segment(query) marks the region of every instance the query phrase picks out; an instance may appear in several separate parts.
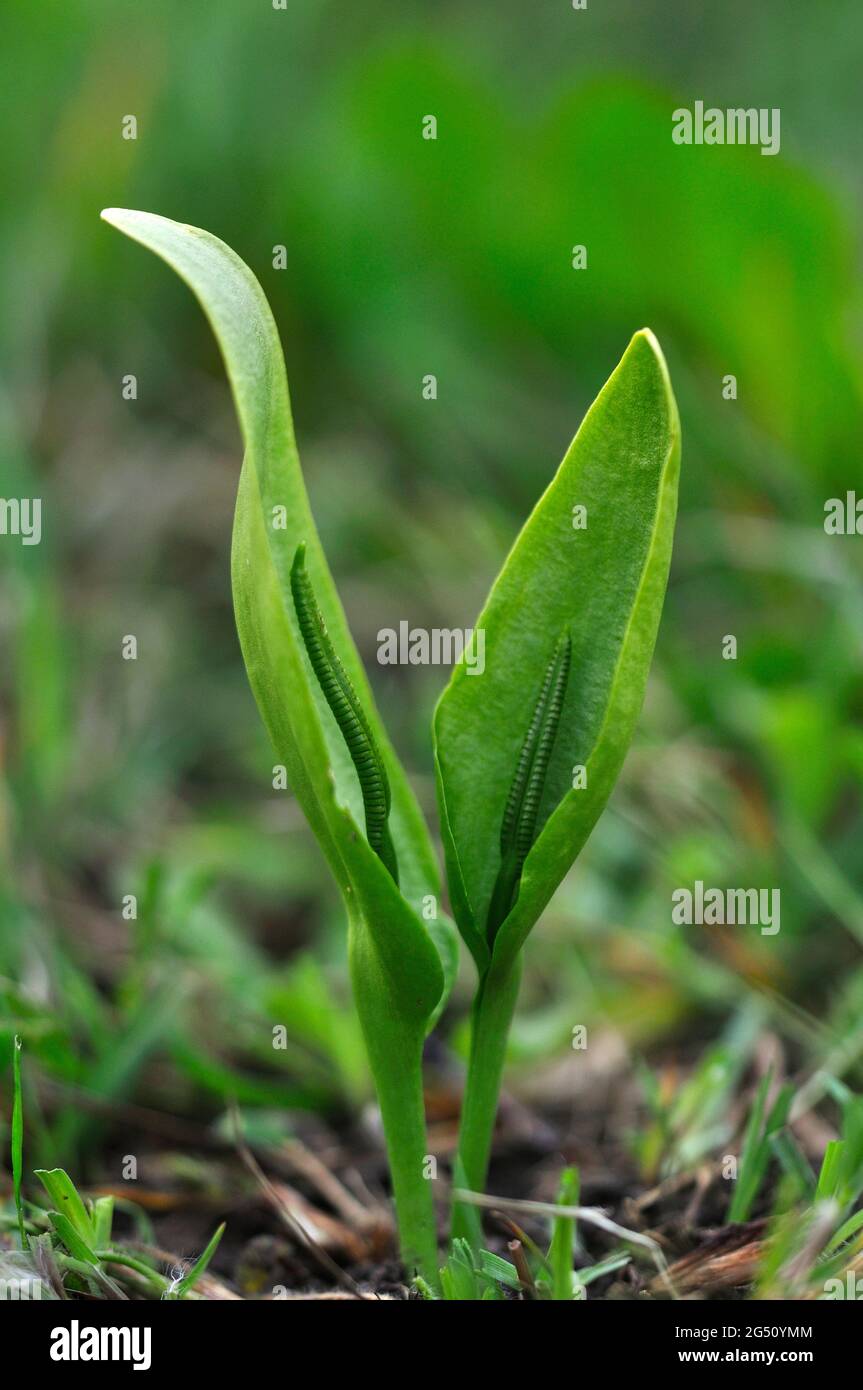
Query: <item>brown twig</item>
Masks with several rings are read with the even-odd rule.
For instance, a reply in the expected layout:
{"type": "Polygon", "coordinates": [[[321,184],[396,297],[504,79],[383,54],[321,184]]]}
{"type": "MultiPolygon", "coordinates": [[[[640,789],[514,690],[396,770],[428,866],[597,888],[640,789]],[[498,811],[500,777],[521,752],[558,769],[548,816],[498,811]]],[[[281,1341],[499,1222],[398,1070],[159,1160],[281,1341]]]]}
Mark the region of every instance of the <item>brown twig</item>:
{"type": "Polygon", "coordinates": [[[286,1207],[275,1188],[261,1167],[242,1135],[238,1111],[232,1103],[229,1108],[237,1152],[272,1207],[294,1239],[306,1249],[323,1270],[354,1297],[363,1298],[362,1293],[353,1278],[334,1261],[309,1234],[286,1207]]]}

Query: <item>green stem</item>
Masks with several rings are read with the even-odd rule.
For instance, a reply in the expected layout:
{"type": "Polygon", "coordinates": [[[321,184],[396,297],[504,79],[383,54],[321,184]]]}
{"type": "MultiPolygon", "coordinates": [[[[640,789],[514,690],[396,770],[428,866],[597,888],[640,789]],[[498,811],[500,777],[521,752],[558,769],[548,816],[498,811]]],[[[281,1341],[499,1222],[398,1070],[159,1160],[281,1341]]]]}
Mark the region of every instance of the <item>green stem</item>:
{"type": "Polygon", "coordinates": [[[423,1031],[401,1021],[394,1001],[383,1025],[381,1004],[384,986],[364,948],[366,935],[352,925],[349,937],[352,984],[381,1113],[397,1218],[401,1259],[409,1277],[418,1272],[437,1293],[439,1289],[439,1265],[435,1214],[431,1178],[425,1176],[428,1153],[423,1092],[423,1031]]]}
{"type": "MultiPolygon", "coordinates": [[[[503,971],[491,966],[479,987],[472,1011],[470,1052],[459,1134],[459,1154],[461,1179],[471,1191],[481,1192],[485,1185],[508,1037],[521,979],[521,954],[503,971]]],[[[456,1203],[453,1214],[453,1236],[470,1239],[471,1215],[456,1203]]]]}
{"type": "Polygon", "coordinates": [[[399,1230],[400,1249],[403,1263],[408,1274],[419,1272],[434,1289],[438,1289],[439,1267],[435,1216],[431,1180],[423,1176],[428,1151],[423,1100],[422,1053],[421,1048],[416,1056],[399,1058],[395,1069],[390,1065],[373,1067],[377,1093],[384,1129],[399,1230]]]}
{"type": "Polygon", "coordinates": [[[171,1286],[171,1281],[164,1277],[145,1262],[123,1251],[105,1250],[97,1250],[96,1254],[98,1259],[104,1263],[117,1265],[130,1269],[145,1279],[157,1295],[161,1297],[171,1286]]]}

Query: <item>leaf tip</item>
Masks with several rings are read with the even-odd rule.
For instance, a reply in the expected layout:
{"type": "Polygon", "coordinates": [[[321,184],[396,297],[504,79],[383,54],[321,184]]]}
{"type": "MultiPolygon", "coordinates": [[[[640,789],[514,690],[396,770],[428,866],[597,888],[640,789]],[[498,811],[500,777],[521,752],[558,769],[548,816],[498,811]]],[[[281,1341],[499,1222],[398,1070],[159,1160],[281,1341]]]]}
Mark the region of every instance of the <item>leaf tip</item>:
{"type": "Polygon", "coordinates": [[[156,229],[172,225],[169,219],[140,210],[116,207],[109,207],[101,210],[100,219],[133,239],[148,245],[147,233],[152,234],[156,229]]]}
{"type": "Polygon", "coordinates": [[[664,353],[657,337],[653,330],[646,326],[634,333],[623,359],[638,350],[649,355],[650,360],[657,373],[662,393],[667,403],[670,416],[670,428],[675,439],[679,442],[680,428],[678,411],[668,366],[664,353]]]}
{"type": "Polygon", "coordinates": [[[101,210],[99,219],[124,234],[134,239],[138,239],[136,235],[136,228],[140,225],[142,214],[133,210],[115,207],[109,207],[101,210]]]}
{"type": "Polygon", "coordinates": [[[657,336],[650,327],[645,326],[634,333],[630,345],[630,349],[640,346],[647,348],[660,367],[663,373],[667,374],[667,366],[665,357],[657,336]]]}

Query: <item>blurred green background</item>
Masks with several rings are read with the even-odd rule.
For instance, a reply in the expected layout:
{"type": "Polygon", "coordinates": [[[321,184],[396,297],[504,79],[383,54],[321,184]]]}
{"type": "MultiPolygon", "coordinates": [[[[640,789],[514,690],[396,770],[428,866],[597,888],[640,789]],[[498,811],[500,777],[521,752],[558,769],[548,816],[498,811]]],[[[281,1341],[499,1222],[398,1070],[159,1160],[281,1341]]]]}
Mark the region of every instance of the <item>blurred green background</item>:
{"type": "MultiPolygon", "coordinates": [[[[518,528],[634,329],[649,323],[664,344],[680,406],[684,439],[681,511],[672,577],[641,731],[609,810],[533,939],[513,1050],[513,1086],[570,1055],[573,1026],[664,1063],[723,1038],[773,1038],[797,1077],[829,1072],[862,1084],[863,936],[860,538],[824,535],[824,503],[859,482],[861,401],[859,95],[863,18],[855,2],[691,5],[686,0],[477,4],[294,1],[282,12],[265,0],[95,0],[43,6],[12,0],[5,7],[2,112],[0,495],[43,498],[42,545],[0,536],[0,1036],[21,1032],[39,1107],[30,1112],[37,1158],[70,1163],[92,1154],[101,1099],[205,1113],[233,1094],[247,1107],[345,1108],[368,1096],[368,1080],[345,985],[342,912],[292,798],[271,788],[272,758],[252,702],[232,624],[228,554],[240,445],[218,353],[198,307],[166,269],[98,221],[103,205],[136,206],[208,228],[232,245],[261,279],[282,331],[303,464],[320,530],[382,709],[432,820],[435,813],[428,720],[444,674],[374,663],[381,626],[469,626],[518,528]],[[781,933],[673,927],[670,892],[699,878],[711,885],[781,887],[781,933]],[[673,145],[670,112],[694,103],[781,108],[782,152],[673,145]],[[273,1052],[272,1023],[288,1025],[290,1048],[273,1052]],[[138,661],[120,659],[125,634],[138,636],[138,661]],[[588,269],[572,270],[572,245],[588,247],[588,269]],[[437,116],[438,140],[420,138],[424,115],[437,116]],[[422,399],[425,374],[437,376],[438,400],[422,399]],[[124,375],[137,376],[138,399],[122,399],[124,375]],[[725,374],[737,376],[738,399],[722,399],[725,374]],[[725,635],[737,637],[737,660],[722,660],[725,635]],[[120,135],[127,114],[138,118],[137,140],[120,135]],[[275,245],[287,247],[286,269],[272,268],[275,245]],[[127,894],[137,895],[137,919],[122,916],[127,894]]],[[[471,980],[468,966],[442,1029],[458,1052],[471,980]]]]}

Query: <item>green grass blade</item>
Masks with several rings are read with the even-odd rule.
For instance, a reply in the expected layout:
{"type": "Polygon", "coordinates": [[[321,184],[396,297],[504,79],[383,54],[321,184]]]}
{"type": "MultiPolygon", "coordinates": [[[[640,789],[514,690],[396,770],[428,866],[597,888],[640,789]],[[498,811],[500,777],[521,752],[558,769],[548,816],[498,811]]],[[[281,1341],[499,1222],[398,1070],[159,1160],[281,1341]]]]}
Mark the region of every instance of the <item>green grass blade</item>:
{"type": "Polygon", "coordinates": [[[794,1182],[802,1197],[809,1201],[815,1200],[816,1180],[808,1159],[789,1130],[782,1130],[771,1136],[771,1149],[787,1177],[794,1182]]]}
{"type": "Polygon", "coordinates": [[[772,1152],[771,1138],[785,1124],[793,1097],[793,1087],[790,1083],[781,1088],[769,1112],[765,1115],[766,1100],[772,1081],[772,1071],[768,1071],[759,1085],[747,1126],[739,1162],[738,1176],[727,1220],[734,1223],[746,1221],[764,1180],[772,1152]]]}
{"type": "Polygon", "coordinates": [[[204,1250],[190,1270],[181,1280],[177,1286],[175,1296],[180,1299],[186,1295],[205,1272],[217,1249],[225,1230],[225,1223],[222,1223],[216,1230],[204,1250]]]}
{"type": "Polygon", "coordinates": [[[747,1218],[755,1192],[754,1180],[756,1176],[757,1156],[761,1139],[767,1091],[771,1083],[772,1073],[768,1072],[760,1082],[746,1128],[739,1162],[737,1179],[728,1217],[729,1222],[742,1222],[747,1218]]]}
{"type": "MultiPolygon", "coordinates": [[[[576,1225],[573,1217],[554,1217],[551,1241],[548,1256],[551,1272],[552,1298],[556,1301],[572,1301],[574,1294],[574,1259],[576,1232],[576,1225]]],[[[563,1170],[557,1200],[558,1205],[569,1207],[578,1205],[580,1185],[578,1171],[574,1166],[563,1170]]]]}
{"type": "Polygon", "coordinates": [[[83,1261],[97,1267],[99,1262],[95,1251],[90,1244],[82,1235],[70,1218],[63,1213],[52,1211],[48,1216],[57,1235],[68,1252],[74,1259],[83,1261]]]}
{"type": "Polygon", "coordinates": [[[859,1232],[863,1227],[863,1210],[858,1210],[844,1222],[831,1238],[825,1247],[824,1253],[827,1257],[832,1254],[859,1232]]]}
{"type": "Polygon", "coordinates": [[[609,1256],[586,1269],[580,1269],[577,1276],[579,1283],[585,1287],[600,1278],[616,1272],[631,1263],[632,1257],[629,1252],[623,1251],[609,1256]]]}
{"type": "Polygon", "coordinates": [[[93,1204],[92,1222],[94,1245],[97,1250],[101,1249],[110,1245],[112,1232],[114,1209],[114,1198],[110,1196],[104,1196],[95,1200],[93,1204]]]}
{"type": "Polygon", "coordinates": [[[517,1270],[511,1262],[500,1256],[485,1249],[481,1249],[478,1256],[480,1273],[485,1278],[499,1283],[512,1290],[516,1291],[521,1288],[521,1282],[517,1270]]]}
{"type": "Polygon", "coordinates": [[[843,1153],[844,1145],[842,1140],[830,1140],[826,1145],[819,1174],[816,1190],[816,1201],[828,1200],[834,1196],[838,1186],[837,1177],[843,1153]]]}
{"type": "Polygon", "coordinates": [[[19,1233],[22,1250],[27,1250],[27,1245],[22,1202],[23,1152],[23,1093],[21,1075],[21,1059],[22,1043],[20,1038],[16,1035],[13,1040],[13,1106],[11,1132],[11,1158],[14,1200],[17,1216],[19,1233]]]}
{"type": "Polygon", "coordinates": [[[69,1176],[63,1169],[58,1168],[51,1170],[35,1169],[35,1174],[43,1185],[54,1207],[71,1225],[80,1238],[91,1248],[95,1245],[93,1224],[82,1199],[69,1176]]]}
{"type": "Polygon", "coordinates": [[[440,1271],[440,1284],[445,1301],[478,1301],[482,1298],[483,1288],[478,1276],[472,1252],[468,1243],[460,1238],[453,1241],[450,1257],[440,1271]]]}

